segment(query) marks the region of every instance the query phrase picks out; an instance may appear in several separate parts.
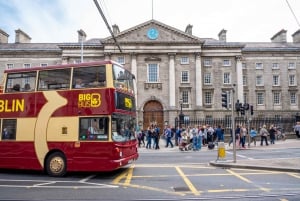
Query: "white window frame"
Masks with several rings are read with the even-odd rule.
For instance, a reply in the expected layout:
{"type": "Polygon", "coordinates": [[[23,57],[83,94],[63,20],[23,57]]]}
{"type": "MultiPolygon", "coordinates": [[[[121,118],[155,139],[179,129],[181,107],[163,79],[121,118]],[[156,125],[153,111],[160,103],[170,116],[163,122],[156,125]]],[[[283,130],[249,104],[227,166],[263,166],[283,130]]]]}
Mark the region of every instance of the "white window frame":
{"type": "Polygon", "coordinates": [[[31,68],[31,64],[29,63],[24,63],[23,66],[23,68],[31,68]]]}
{"type": "Polygon", "coordinates": [[[272,77],[273,82],[273,86],[280,86],[280,76],[278,75],[273,75],[273,79],[272,77]]]}
{"type": "Polygon", "coordinates": [[[150,83],[158,83],[159,81],[159,64],[157,63],[151,63],[147,64],[147,82],[150,83]],[[154,68],[155,67],[156,69],[156,76],[155,74],[156,80],[154,77],[153,81],[151,77],[150,79],[150,73],[153,73],[151,72],[150,72],[150,68],[154,68]]]}
{"type": "Polygon", "coordinates": [[[261,62],[256,62],[255,64],[255,68],[258,69],[263,69],[263,63],[261,62]]]}
{"type": "Polygon", "coordinates": [[[290,104],[293,105],[297,105],[297,96],[296,92],[290,92],[290,104]]]}
{"type": "Polygon", "coordinates": [[[296,63],[294,62],[289,62],[288,65],[288,69],[296,69],[296,63]]]}
{"type": "Polygon", "coordinates": [[[224,72],[223,77],[223,84],[231,84],[231,76],[230,72],[224,72]]]}
{"type": "Polygon", "coordinates": [[[242,63],[242,69],[246,69],[247,68],[247,64],[246,63],[242,63]]]}
{"type": "Polygon", "coordinates": [[[181,83],[190,83],[190,78],[189,80],[190,75],[189,77],[189,71],[185,70],[186,71],[181,71],[181,83]]]}
{"type": "Polygon", "coordinates": [[[296,86],[297,85],[296,76],[295,74],[290,74],[288,80],[289,86],[296,86]]]}
{"type": "Polygon", "coordinates": [[[213,103],[213,93],[210,91],[205,91],[204,94],[204,104],[207,105],[212,105],[213,103]]]}
{"type": "Polygon", "coordinates": [[[14,68],[14,64],[10,63],[9,63],[7,64],[6,65],[6,69],[13,69],[14,68]]]}
{"type": "Polygon", "coordinates": [[[183,56],[182,58],[181,56],[180,63],[184,65],[189,64],[189,57],[187,56],[183,56]]]}
{"type": "Polygon", "coordinates": [[[243,75],[242,78],[243,86],[247,86],[247,76],[243,75]]]}
{"type": "Polygon", "coordinates": [[[264,92],[257,92],[256,95],[256,99],[257,105],[264,105],[264,103],[265,99],[264,101],[265,97],[263,96],[265,96],[264,92]]]}
{"type": "Polygon", "coordinates": [[[48,65],[48,63],[41,63],[40,66],[43,67],[47,67],[48,65]]]}
{"type": "Polygon", "coordinates": [[[273,104],[276,105],[280,105],[281,103],[281,93],[276,91],[274,92],[273,93],[273,104]]]}
{"type": "Polygon", "coordinates": [[[264,84],[263,75],[257,75],[256,78],[256,86],[263,86],[264,84]]]}
{"type": "Polygon", "coordinates": [[[223,62],[223,66],[227,66],[225,67],[231,66],[231,60],[229,59],[224,59],[223,62]]]}
{"type": "Polygon", "coordinates": [[[118,56],[117,58],[117,62],[123,65],[125,64],[125,56],[118,56]]]}
{"type": "Polygon", "coordinates": [[[280,69],[279,64],[280,63],[275,62],[273,63],[272,64],[272,69],[280,69]]]}
{"type": "Polygon", "coordinates": [[[211,67],[212,65],[212,59],[204,59],[204,66],[207,67],[211,67]]]}
{"type": "Polygon", "coordinates": [[[204,73],[204,85],[212,85],[212,74],[210,73],[204,73]]]}

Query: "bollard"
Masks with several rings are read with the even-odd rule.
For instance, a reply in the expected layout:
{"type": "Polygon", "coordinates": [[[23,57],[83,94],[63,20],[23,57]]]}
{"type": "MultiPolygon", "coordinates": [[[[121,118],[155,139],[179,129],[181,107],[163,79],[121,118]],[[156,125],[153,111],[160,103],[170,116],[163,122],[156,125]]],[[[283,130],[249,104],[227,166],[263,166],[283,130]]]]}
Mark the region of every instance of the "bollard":
{"type": "Polygon", "coordinates": [[[224,160],[226,156],[225,147],[225,146],[224,142],[219,142],[218,145],[218,156],[217,160],[224,160]]]}

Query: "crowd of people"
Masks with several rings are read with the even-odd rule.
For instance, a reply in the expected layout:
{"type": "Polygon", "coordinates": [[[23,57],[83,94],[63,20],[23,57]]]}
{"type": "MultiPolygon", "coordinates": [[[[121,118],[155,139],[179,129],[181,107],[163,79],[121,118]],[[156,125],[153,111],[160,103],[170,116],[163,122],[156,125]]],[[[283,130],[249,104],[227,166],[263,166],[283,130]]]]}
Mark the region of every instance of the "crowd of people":
{"type": "MultiPolygon", "coordinates": [[[[144,147],[148,149],[160,149],[159,145],[159,141],[163,138],[165,139],[165,147],[173,148],[174,146],[178,146],[180,150],[186,151],[190,150],[199,151],[202,147],[212,143],[224,142],[225,129],[222,125],[218,125],[213,127],[210,125],[199,125],[184,127],[179,127],[175,128],[167,124],[162,130],[155,124],[151,124],[147,129],[143,130],[137,130],[137,134],[138,144],[139,147],[144,147]]],[[[257,130],[253,126],[248,130],[245,125],[237,125],[234,131],[230,131],[231,137],[228,143],[229,147],[233,142],[233,133],[235,136],[235,142],[237,147],[241,149],[246,149],[247,139],[250,139],[247,144],[249,145],[253,143],[255,147],[258,141],[262,147],[265,143],[266,147],[270,144],[275,144],[275,140],[280,137],[283,140],[285,140],[285,135],[282,131],[282,129],[272,124],[268,128],[265,124],[257,130]]],[[[300,122],[296,122],[298,123],[294,127],[295,135],[296,133],[297,138],[300,138],[300,122]]]]}

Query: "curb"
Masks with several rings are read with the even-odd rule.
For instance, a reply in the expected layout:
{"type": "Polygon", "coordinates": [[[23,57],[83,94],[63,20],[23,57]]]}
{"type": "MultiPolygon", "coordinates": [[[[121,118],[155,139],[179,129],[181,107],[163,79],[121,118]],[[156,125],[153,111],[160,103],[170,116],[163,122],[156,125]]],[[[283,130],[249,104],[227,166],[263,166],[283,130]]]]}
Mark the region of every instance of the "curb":
{"type": "Polygon", "coordinates": [[[236,164],[231,162],[233,161],[225,161],[219,162],[215,161],[211,161],[210,163],[209,161],[209,165],[217,167],[228,168],[232,168],[249,169],[262,170],[275,171],[292,172],[300,173],[300,169],[294,168],[286,168],[278,167],[264,166],[244,164],[236,164]]]}

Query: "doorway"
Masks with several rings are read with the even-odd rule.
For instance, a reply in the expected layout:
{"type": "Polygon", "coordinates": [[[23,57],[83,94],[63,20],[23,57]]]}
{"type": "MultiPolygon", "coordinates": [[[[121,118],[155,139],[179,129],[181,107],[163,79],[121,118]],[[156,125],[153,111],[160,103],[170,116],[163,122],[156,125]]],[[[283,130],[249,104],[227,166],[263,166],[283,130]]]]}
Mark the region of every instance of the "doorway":
{"type": "Polygon", "coordinates": [[[143,129],[147,129],[151,124],[155,124],[160,128],[160,132],[163,130],[164,126],[164,122],[163,107],[161,103],[155,100],[150,100],[152,101],[148,101],[144,106],[143,111],[143,129]]]}

